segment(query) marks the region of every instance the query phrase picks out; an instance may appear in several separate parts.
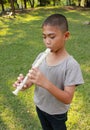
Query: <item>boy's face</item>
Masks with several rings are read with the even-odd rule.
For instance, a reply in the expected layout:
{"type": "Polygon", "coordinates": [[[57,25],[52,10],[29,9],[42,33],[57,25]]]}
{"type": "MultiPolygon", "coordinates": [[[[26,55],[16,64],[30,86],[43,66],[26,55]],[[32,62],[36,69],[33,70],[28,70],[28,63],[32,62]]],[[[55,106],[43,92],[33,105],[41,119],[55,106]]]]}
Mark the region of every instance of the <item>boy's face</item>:
{"type": "Polygon", "coordinates": [[[47,26],[43,26],[42,32],[43,38],[43,40],[47,48],[50,48],[53,52],[58,51],[64,48],[65,48],[65,42],[68,38],[69,36],[69,32],[68,31],[64,33],[62,32],[58,26],[53,26],[45,25],[47,26]]]}

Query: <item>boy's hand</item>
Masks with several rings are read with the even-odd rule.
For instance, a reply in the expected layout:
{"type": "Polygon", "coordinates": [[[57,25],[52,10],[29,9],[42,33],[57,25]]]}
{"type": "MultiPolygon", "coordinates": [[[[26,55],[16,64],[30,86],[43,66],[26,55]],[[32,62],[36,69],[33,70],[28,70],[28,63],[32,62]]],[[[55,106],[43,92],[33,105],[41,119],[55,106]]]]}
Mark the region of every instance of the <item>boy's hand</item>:
{"type": "MultiPolygon", "coordinates": [[[[13,85],[13,87],[17,88],[23,80],[24,78],[23,74],[20,74],[17,79],[17,80],[13,85]]],[[[25,84],[22,89],[23,90],[25,90],[27,87],[27,85],[25,84]]]]}
{"type": "Polygon", "coordinates": [[[41,71],[37,68],[33,68],[29,71],[28,75],[29,79],[32,83],[44,88],[45,88],[45,85],[48,80],[47,79],[41,71]]]}

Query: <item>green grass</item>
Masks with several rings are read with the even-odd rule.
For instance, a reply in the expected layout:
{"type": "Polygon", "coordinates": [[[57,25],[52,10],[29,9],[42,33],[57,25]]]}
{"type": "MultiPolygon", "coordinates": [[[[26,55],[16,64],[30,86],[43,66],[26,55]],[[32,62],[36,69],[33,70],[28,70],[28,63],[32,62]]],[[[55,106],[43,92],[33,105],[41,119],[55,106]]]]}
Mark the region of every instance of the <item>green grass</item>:
{"type": "Polygon", "coordinates": [[[69,22],[69,26],[71,34],[71,36],[66,45],[66,47],[69,53],[74,56],[79,63],[80,63],[84,78],[85,84],[79,87],[77,87],[74,98],[69,111],[67,124],[68,130],[90,130],[90,75],[90,25],[83,25],[83,22],[88,21],[90,21],[90,10],[67,10],[59,8],[51,8],[47,7],[49,8],[41,8],[35,9],[27,13],[22,14],[18,14],[17,13],[16,18],[0,17],[0,130],[41,130],[40,124],[37,116],[35,111],[35,107],[33,101],[33,95],[34,87],[33,87],[29,89],[24,92],[20,92],[18,96],[16,98],[12,93],[13,89],[12,85],[19,73],[21,73],[26,74],[38,53],[45,49],[42,39],[41,25],[44,19],[49,15],[53,13],[60,13],[64,14],[67,18],[69,22]]]}

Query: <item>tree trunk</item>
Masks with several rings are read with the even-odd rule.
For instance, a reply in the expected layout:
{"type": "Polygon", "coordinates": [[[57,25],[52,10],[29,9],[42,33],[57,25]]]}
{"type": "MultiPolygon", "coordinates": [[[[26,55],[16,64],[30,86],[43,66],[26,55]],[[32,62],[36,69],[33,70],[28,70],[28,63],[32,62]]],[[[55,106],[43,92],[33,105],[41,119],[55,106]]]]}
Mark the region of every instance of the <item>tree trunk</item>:
{"type": "Polygon", "coordinates": [[[15,19],[15,9],[14,4],[14,0],[11,0],[11,9],[14,17],[15,19]]]}
{"type": "Polygon", "coordinates": [[[31,7],[32,8],[34,8],[35,1],[33,0],[29,0],[31,7]]]}
{"type": "Polygon", "coordinates": [[[46,4],[46,0],[39,0],[40,4],[40,6],[45,6],[46,4]]]}
{"type": "Polygon", "coordinates": [[[6,11],[5,10],[4,7],[3,0],[1,0],[2,12],[6,11]]]}
{"type": "Polygon", "coordinates": [[[55,1],[57,0],[53,0],[53,6],[55,6],[55,1]]]}
{"type": "Polygon", "coordinates": [[[78,5],[80,8],[81,4],[81,0],[78,0],[78,5]]]}
{"type": "Polygon", "coordinates": [[[25,10],[27,8],[26,1],[28,0],[24,0],[24,6],[25,10]]]}
{"type": "Polygon", "coordinates": [[[66,6],[71,5],[71,0],[66,0],[66,5],[68,5],[66,6]]]}
{"type": "Polygon", "coordinates": [[[86,3],[86,7],[90,7],[90,0],[87,0],[86,3]]]}

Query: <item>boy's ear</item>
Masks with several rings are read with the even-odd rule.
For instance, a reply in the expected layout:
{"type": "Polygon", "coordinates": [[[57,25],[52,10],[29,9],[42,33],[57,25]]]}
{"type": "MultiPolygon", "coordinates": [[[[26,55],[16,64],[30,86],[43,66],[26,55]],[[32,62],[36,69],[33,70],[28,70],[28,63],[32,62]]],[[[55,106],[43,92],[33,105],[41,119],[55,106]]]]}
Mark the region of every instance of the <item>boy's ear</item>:
{"type": "Polygon", "coordinates": [[[68,31],[64,33],[66,34],[63,36],[65,36],[65,40],[69,40],[68,39],[70,35],[70,32],[68,31]]]}

